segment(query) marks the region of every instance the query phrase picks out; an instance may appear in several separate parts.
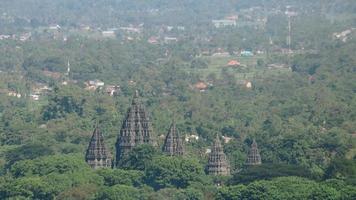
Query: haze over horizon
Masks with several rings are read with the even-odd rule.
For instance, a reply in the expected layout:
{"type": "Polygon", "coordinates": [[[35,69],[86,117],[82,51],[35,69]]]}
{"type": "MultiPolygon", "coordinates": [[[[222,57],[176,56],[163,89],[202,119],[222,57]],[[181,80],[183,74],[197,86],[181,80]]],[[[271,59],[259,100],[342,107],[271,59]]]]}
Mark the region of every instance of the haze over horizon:
{"type": "Polygon", "coordinates": [[[356,48],[356,2],[352,0],[169,0],[18,0],[10,1],[0,0],[0,199],[148,200],[243,200],[276,199],[284,200],[325,199],[346,200],[356,199],[356,48]]]}

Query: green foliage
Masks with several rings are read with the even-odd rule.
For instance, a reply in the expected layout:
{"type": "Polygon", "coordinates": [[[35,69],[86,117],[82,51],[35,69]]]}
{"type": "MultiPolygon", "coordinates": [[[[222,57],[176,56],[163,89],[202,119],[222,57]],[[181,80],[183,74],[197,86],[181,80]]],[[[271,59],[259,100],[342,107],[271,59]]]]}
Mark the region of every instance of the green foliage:
{"type": "Polygon", "coordinates": [[[194,189],[194,188],[189,187],[185,189],[166,188],[159,190],[151,195],[148,199],[153,199],[172,200],[203,200],[204,198],[204,196],[201,190],[194,189]]]}
{"type": "Polygon", "coordinates": [[[45,144],[33,143],[35,144],[26,144],[7,151],[5,154],[6,159],[8,164],[7,163],[7,167],[9,167],[13,164],[18,161],[29,159],[34,159],[38,157],[54,154],[54,150],[49,146],[45,144]]]}
{"type": "MultiPolygon", "coordinates": [[[[324,184],[325,183],[320,183],[303,178],[297,177],[281,177],[266,181],[256,181],[247,185],[248,186],[241,185],[222,187],[219,191],[217,195],[217,199],[227,199],[231,200],[246,199],[312,199],[340,199],[343,194],[337,189],[324,184]]],[[[353,188],[354,191],[356,188],[353,188]]]]}
{"type": "Polygon", "coordinates": [[[140,190],[131,186],[123,185],[115,185],[111,187],[103,187],[99,192],[95,199],[102,200],[133,200],[142,199],[140,198],[144,195],[140,192],[140,190]]]}
{"type": "Polygon", "coordinates": [[[321,56],[319,55],[306,55],[308,56],[304,56],[296,57],[295,59],[292,67],[293,71],[301,73],[309,74],[310,75],[314,75],[319,67],[321,66],[321,56]]]}
{"type": "Polygon", "coordinates": [[[96,174],[81,158],[81,156],[73,155],[56,155],[54,156],[50,156],[42,157],[31,160],[23,160],[17,162],[11,166],[10,172],[14,179],[10,178],[2,179],[4,182],[0,181],[0,185],[4,185],[4,189],[0,191],[1,197],[8,198],[19,198],[21,197],[35,199],[52,199],[58,195],[62,198],[67,197],[72,198],[74,192],[80,188],[85,189],[89,186],[93,191],[89,191],[86,195],[82,192],[78,192],[77,196],[92,196],[96,186],[103,185],[104,182],[102,177],[96,174]]]}
{"type": "Polygon", "coordinates": [[[8,185],[7,186],[7,190],[9,191],[4,198],[7,197],[11,197],[15,199],[19,198],[24,197],[31,199],[52,199],[54,198],[54,194],[52,192],[52,187],[50,186],[39,177],[23,177],[13,181],[13,182],[8,185]]]}
{"type": "Polygon", "coordinates": [[[71,113],[75,113],[82,117],[83,113],[83,106],[86,101],[85,99],[75,100],[75,96],[63,95],[58,91],[60,89],[56,88],[54,90],[54,96],[50,97],[48,106],[44,109],[43,114],[43,119],[46,120],[56,119],[59,118],[67,116],[65,115],[71,113]]]}
{"type": "Polygon", "coordinates": [[[10,169],[11,174],[15,176],[15,177],[19,177],[31,175],[37,175],[42,176],[47,175],[53,173],[57,173],[61,174],[74,172],[76,171],[80,171],[84,169],[89,170],[89,166],[85,163],[81,156],[71,155],[53,155],[55,156],[50,156],[39,158],[32,160],[25,160],[16,162],[10,169]]]}
{"type": "Polygon", "coordinates": [[[309,178],[312,176],[309,170],[303,167],[293,165],[279,164],[261,164],[263,165],[251,166],[246,166],[245,168],[238,172],[234,174],[232,179],[229,181],[234,184],[241,183],[247,183],[252,182],[256,180],[266,179],[268,180],[277,177],[292,176],[296,176],[309,178]]]}
{"type": "Polygon", "coordinates": [[[61,192],[56,198],[60,200],[80,200],[93,199],[98,189],[96,185],[90,184],[86,185],[82,185],[75,187],[73,187],[61,192]]]}
{"type": "Polygon", "coordinates": [[[356,160],[350,160],[339,158],[337,158],[333,160],[328,167],[325,173],[325,178],[335,178],[343,180],[351,184],[356,185],[356,160]]]}
{"type": "Polygon", "coordinates": [[[136,187],[142,186],[144,182],[144,173],[141,171],[130,170],[114,169],[102,169],[97,171],[98,175],[99,175],[104,178],[104,185],[109,186],[118,185],[116,184],[125,185],[136,187]]]}
{"type": "Polygon", "coordinates": [[[152,160],[154,156],[158,154],[158,151],[153,146],[145,144],[138,146],[134,148],[119,162],[119,166],[125,169],[134,170],[142,170],[146,169],[149,164],[152,160]]]}
{"type": "Polygon", "coordinates": [[[351,0],[326,1],[294,0],[237,0],[227,1],[215,0],[147,1],[135,0],[108,1],[62,0],[43,1],[37,0],[17,0],[2,3],[0,21],[1,34],[10,34],[11,38],[0,40],[0,168],[0,199],[139,199],[356,199],[355,185],[356,131],[355,74],[356,58],[353,54],[356,50],[355,30],[350,34],[345,42],[335,38],[333,34],[355,27],[355,2],[351,0]],[[159,137],[166,133],[173,114],[176,118],[181,135],[197,134],[200,140],[186,143],[187,158],[162,157],[154,147],[142,145],[136,148],[118,164],[121,169],[92,170],[84,163],[83,155],[93,128],[93,120],[98,121],[105,136],[105,142],[112,152],[124,116],[135,89],[142,91],[159,145],[164,141],[159,137]],[[223,146],[235,175],[227,186],[215,187],[213,183],[225,183],[228,178],[205,176],[202,169],[208,159],[205,153],[216,133],[231,137],[231,141],[223,146]],[[244,167],[252,137],[257,140],[262,158],[263,166],[244,167]],[[291,18],[293,54],[285,54],[288,19],[284,12],[287,5],[299,15],[291,18]],[[115,39],[103,39],[100,31],[123,26],[139,27],[139,33],[130,33],[118,28],[115,39]],[[235,14],[239,16],[236,27],[215,28],[210,20],[227,18],[235,14]],[[105,87],[94,92],[85,90],[84,82],[96,79],[105,81],[105,87]],[[30,98],[39,85],[47,85],[54,90],[42,92],[37,102],[30,98]],[[106,85],[119,85],[121,90],[117,96],[111,97],[105,91],[106,85]],[[199,80],[210,84],[206,92],[199,92],[193,87],[199,80]],[[243,66],[236,68],[223,68],[230,59],[237,59],[243,66]],[[238,56],[239,52],[246,49],[257,54],[249,57],[238,56]],[[164,43],[165,36],[178,37],[178,42],[164,43]],[[62,28],[58,31],[48,30],[51,23],[58,23],[62,28]],[[31,31],[31,39],[19,42],[20,36],[31,31]],[[158,44],[149,44],[146,40],[152,36],[158,37],[158,44]],[[229,52],[229,57],[211,56],[217,52],[229,52]],[[65,75],[68,61],[72,67],[70,73],[65,75]],[[10,96],[11,92],[20,93],[22,98],[10,96]],[[245,81],[251,81],[252,88],[245,88],[245,81]],[[271,65],[275,63],[286,67],[275,69],[271,65]],[[82,25],[89,26],[91,30],[82,30],[82,25]],[[299,177],[311,178],[320,182],[304,179],[299,177]],[[69,85],[61,85],[65,79],[69,85]]]}
{"type": "Polygon", "coordinates": [[[233,200],[242,199],[242,191],[246,190],[246,186],[244,185],[233,185],[235,186],[224,187],[220,188],[216,196],[217,199],[222,200],[233,200]]]}
{"type": "Polygon", "coordinates": [[[145,171],[147,184],[151,186],[156,189],[160,189],[162,188],[169,187],[186,188],[191,182],[195,182],[200,180],[204,174],[202,166],[194,160],[185,158],[175,157],[159,156],[155,157],[145,171]]]}
{"type": "Polygon", "coordinates": [[[338,191],[339,191],[341,195],[341,199],[355,199],[356,197],[356,189],[355,185],[350,185],[344,181],[339,179],[329,179],[325,181],[325,185],[329,186],[330,187],[334,188],[338,191]]]}
{"type": "Polygon", "coordinates": [[[201,59],[194,59],[191,63],[191,68],[207,68],[208,66],[208,65],[205,60],[201,59]]]}
{"type": "Polygon", "coordinates": [[[181,199],[197,200],[201,200],[204,199],[204,196],[202,192],[196,189],[192,188],[187,187],[189,188],[186,189],[182,191],[184,192],[182,192],[185,197],[181,199]]]}

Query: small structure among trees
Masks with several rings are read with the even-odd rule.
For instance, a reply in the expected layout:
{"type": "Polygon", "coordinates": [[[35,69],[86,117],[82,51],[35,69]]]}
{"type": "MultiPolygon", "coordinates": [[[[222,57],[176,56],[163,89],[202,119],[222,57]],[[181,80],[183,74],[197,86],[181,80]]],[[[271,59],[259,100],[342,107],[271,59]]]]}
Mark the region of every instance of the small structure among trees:
{"type": "Polygon", "coordinates": [[[163,152],[171,156],[180,156],[184,154],[184,148],[182,139],[180,136],[178,129],[177,130],[175,121],[173,121],[167,134],[165,140],[163,148],[163,152]]]}
{"type": "Polygon", "coordinates": [[[98,127],[97,125],[94,130],[93,134],[86,152],[85,160],[92,168],[96,169],[100,168],[111,167],[112,163],[112,158],[110,152],[106,147],[105,145],[103,136],[101,132],[98,127]]]}
{"type": "Polygon", "coordinates": [[[208,164],[207,166],[208,174],[213,175],[224,175],[222,176],[230,175],[230,166],[227,159],[222,146],[218,135],[217,135],[212,147],[211,152],[209,156],[208,164]]]}
{"type": "Polygon", "coordinates": [[[253,143],[252,141],[250,152],[249,152],[247,160],[246,165],[260,165],[262,164],[261,159],[261,158],[258,148],[257,144],[255,140],[256,139],[253,139],[253,143]]]}

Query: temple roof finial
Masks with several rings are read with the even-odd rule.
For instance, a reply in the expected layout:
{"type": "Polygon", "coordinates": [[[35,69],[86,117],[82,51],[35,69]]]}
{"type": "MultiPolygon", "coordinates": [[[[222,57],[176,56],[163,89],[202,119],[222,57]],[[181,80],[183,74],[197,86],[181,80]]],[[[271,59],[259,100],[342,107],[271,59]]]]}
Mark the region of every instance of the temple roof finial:
{"type": "Polygon", "coordinates": [[[135,89],[134,98],[138,98],[139,96],[139,92],[140,91],[136,90],[135,89]]]}
{"type": "Polygon", "coordinates": [[[140,94],[139,96],[139,91],[137,90],[136,89],[132,99],[132,104],[138,104],[139,102],[139,98],[140,94]]]}

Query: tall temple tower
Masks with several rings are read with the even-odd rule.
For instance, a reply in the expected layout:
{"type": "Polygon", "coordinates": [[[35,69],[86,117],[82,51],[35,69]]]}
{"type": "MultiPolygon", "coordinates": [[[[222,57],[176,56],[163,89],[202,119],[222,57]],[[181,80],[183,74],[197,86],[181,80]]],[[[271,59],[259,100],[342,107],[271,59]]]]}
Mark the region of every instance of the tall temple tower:
{"type": "Polygon", "coordinates": [[[109,151],[106,147],[105,145],[103,136],[101,132],[97,126],[95,128],[87,149],[86,153],[85,160],[90,166],[91,167],[95,169],[107,167],[111,167],[112,165],[112,159],[111,155],[109,151]]]}
{"type": "Polygon", "coordinates": [[[208,169],[208,174],[213,175],[230,175],[230,166],[227,160],[225,153],[223,152],[223,148],[220,141],[219,136],[217,135],[212,148],[211,153],[210,153],[207,167],[208,169]]]}
{"type": "Polygon", "coordinates": [[[262,161],[261,163],[261,158],[258,148],[257,144],[255,140],[256,139],[253,139],[253,143],[252,141],[250,152],[249,152],[247,160],[246,165],[261,165],[262,161]]]}
{"type": "Polygon", "coordinates": [[[126,154],[133,148],[138,145],[143,144],[148,144],[155,145],[155,141],[151,124],[145,108],[139,101],[139,95],[137,89],[132,100],[131,106],[128,110],[125,118],[122,125],[119,136],[116,143],[116,164],[117,166],[122,157],[126,154]]]}
{"type": "Polygon", "coordinates": [[[184,150],[182,138],[180,137],[179,132],[176,127],[176,125],[175,121],[173,121],[167,134],[165,140],[163,148],[163,152],[171,156],[179,156],[184,154],[184,150]]]}

